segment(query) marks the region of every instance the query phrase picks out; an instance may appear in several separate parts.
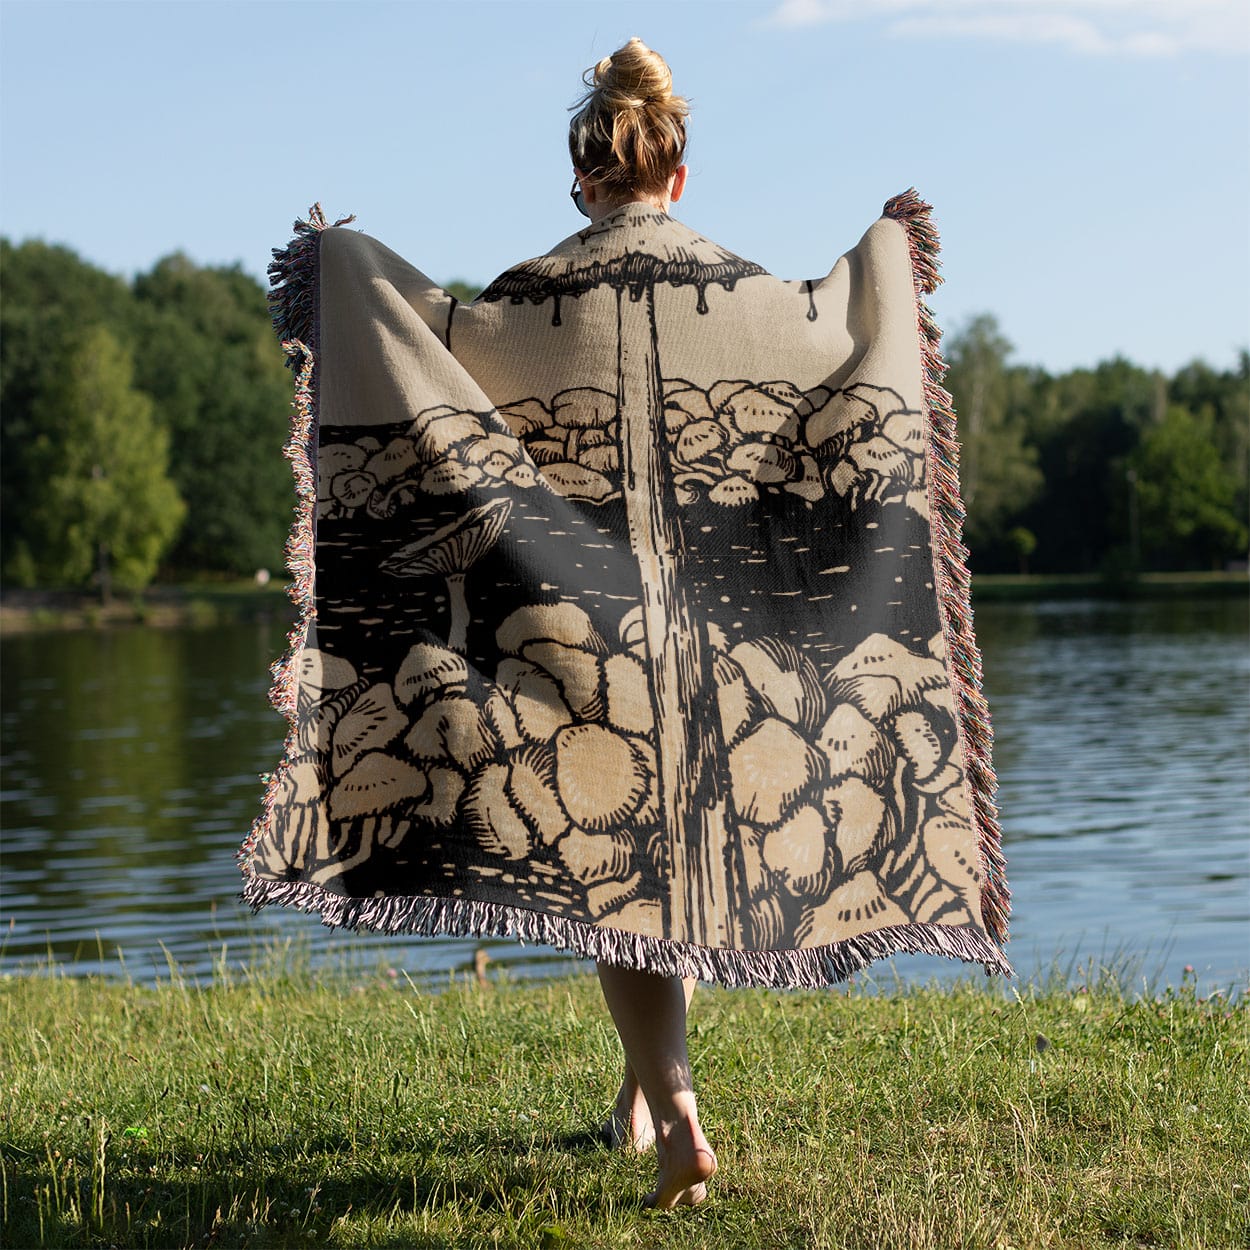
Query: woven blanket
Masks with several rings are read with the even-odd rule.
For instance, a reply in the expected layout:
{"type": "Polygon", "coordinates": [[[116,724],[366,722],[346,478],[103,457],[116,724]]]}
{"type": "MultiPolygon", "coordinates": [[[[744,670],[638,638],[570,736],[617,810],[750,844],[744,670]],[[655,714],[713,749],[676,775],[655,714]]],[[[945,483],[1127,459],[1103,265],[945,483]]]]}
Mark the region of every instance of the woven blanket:
{"type": "Polygon", "coordinates": [[[300,616],[274,673],[273,701],[290,720],[284,758],[267,779],[261,811],[240,854],[249,904],[294,904],[334,925],[423,934],[509,935],[623,965],[734,985],[822,986],[895,951],[955,956],[1003,974],[1008,902],[994,801],[990,735],[969,606],[953,412],[939,381],[938,331],[920,297],[935,286],[937,242],[926,205],[908,191],[821,280],[780,281],[647,204],[633,203],[497,278],[472,304],[461,303],[377,240],[313,211],[272,264],[274,320],[298,376],[291,442],[299,504],[287,554],[300,616]]]}

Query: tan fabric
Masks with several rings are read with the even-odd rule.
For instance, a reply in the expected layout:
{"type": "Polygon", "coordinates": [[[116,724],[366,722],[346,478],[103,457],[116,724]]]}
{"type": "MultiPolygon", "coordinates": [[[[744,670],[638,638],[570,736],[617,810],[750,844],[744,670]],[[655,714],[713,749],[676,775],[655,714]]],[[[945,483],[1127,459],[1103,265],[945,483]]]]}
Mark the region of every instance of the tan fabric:
{"type": "Polygon", "coordinates": [[[653,208],[635,203],[498,278],[472,305],[460,304],[383,244],[347,228],[308,230],[278,265],[277,317],[313,371],[301,403],[316,461],[314,574],[305,617],[277,683],[293,732],[243,856],[248,899],[312,907],[328,922],[418,932],[511,933],[620,963],[741,983],[821,984],[892,950],[931,950],[1010,971],[998,948],[1007,897],[1001,882],[983,899],[987,870],[1001,877],[974,645],[956,584],[958,496],[928,469],[943,450],[914,282],[920,240],[911,221],[882,217],[822,281],[782,282],[653,208]]]}

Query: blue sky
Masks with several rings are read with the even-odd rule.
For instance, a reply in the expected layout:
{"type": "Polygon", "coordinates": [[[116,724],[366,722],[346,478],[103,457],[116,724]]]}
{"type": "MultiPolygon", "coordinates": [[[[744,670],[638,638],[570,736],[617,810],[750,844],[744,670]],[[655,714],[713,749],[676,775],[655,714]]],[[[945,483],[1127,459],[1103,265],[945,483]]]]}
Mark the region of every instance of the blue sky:
{"type": "Polygon", "coordinates": [[[665,55],[692,107],[689,188],[677,214],[703,233],[789,279],[822,274],[860,237],[889,196],[913,184],[935,205],[948,281],[932,302],[948,330],[980,311],[994,312],[1021,360],[1059,371],[1116,355],[1169,370],[1197,356],[1226,368],[1249,342],[1250,6],[1239,0],[674,0],[662,4],[540,0],[149,2],[0,0],[0,227],[9,238],[60,241],[110,271],[131,275],[177,249],[204,263],[239,263],[258,276],[297,215],[318,199],[330,215],[346,214],[436,278],[483,281],[577,229],[564,133],[583,69],[636,33],[665,55]]]}

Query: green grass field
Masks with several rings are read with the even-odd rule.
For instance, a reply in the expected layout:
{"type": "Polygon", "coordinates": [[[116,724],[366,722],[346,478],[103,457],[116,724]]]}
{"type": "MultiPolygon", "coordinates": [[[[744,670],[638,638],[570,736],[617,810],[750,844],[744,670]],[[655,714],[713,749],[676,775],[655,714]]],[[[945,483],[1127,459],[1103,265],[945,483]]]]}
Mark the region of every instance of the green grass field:
{"type": "Polygon", "coordinates": [[[1234,1247],[1250,1245],[1250,1012],[1245,997],[1199,999],[1191,982],[1148,996],[1125,991],[1115,978],[1007,991],[984,980],[940,988],[781,993],[700,988],[691,1010],[691,1049],[704,1122],[721,1160],[706,1206],[663,1214],[640,1209],[655,1162],[607,1151],[592,1138],[619,1081],[617,1043],[593,977],[529,984],[454,985],[435,994],[383,974],[284,972],[278,967],[199,988],[174,981],[156,988],[40,975],[0,981],[0,1119],[4,1245],[132,1247],[866,1247],[1234,1247]]]}

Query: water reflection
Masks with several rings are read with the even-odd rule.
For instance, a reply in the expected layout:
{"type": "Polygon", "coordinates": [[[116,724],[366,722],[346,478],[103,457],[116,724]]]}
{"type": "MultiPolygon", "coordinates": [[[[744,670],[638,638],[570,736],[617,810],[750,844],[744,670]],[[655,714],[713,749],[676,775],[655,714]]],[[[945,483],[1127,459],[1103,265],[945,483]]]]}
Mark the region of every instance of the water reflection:
{"type": "MultiPolygon", "coordinates": [[[[469,965],[478,944],[518,976],[579,966],[565,956],[507,941],[414,940],[331,934],[310,918],[272,908],[254,918],[238,904],[235,852],[260,799],[259,775],[279,759],[283,725],[266,704],[267,666],[283,645],[283,626],[264,622],[212,629],[135,629],[12,637],[0,649],[3,845],[0,909],[7,929],[0,967],[11,971],[48,955],[78,971],[118,971],[118,953],[137,980],[167,975],[169,960],[196,977],[209,977],[216,961],[246,962],[269,940],[300,933],[320,959],[380,960],[428,977],[469,965]]],[[[1250,968],[1250,849],[1246,813],[1250,808],[1247,604],[1242,600],[984,605],[976,614],[997,738],[996,758],[1015,913],[1010,955],[1025,976],[1059,960],[1126,951],[1144,957],[1145,971],[1176,982],[1188,962],[1211,984],[1230,985],[1250,968]]],[[[960,966],[915,956],[875,973],[878,980],[958,974],[960,966]]]]}

